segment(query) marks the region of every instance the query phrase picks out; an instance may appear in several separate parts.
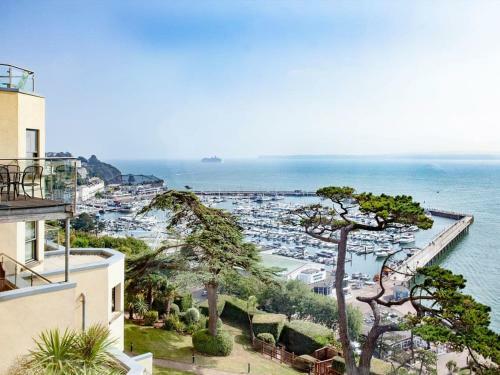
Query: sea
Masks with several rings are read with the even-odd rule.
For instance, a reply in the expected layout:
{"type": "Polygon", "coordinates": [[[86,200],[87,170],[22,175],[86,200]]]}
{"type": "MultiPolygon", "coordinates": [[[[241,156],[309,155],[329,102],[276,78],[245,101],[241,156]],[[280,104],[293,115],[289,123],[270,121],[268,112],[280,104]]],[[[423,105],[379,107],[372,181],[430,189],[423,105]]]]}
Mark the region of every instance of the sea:
{"type": "MultiPolygon", "coordinates": [[[[295,190],[314,191],[323,186],[352,186],[359,192],[366,192],[411,195],[425,207],[474,214],[475,221],[470,230],[441,261],[442,266],[464,276],[467,280],[466,292],[472,295],[479,301],[491,307],[492,311],[491,328],[500,333],[500,159],[478,160],[469,160],[434,158],[374,158],[328,157],[298,158],[283,158],[228,159],[220,163],[202,163],[198,160],[107,160],[125,173],[152,175],[163,178],[169,188],[184,189],[186,185],[195,190],[295,190]]],[[[427,238],[447,224],[437,220],[435,227],[427,238]]]]}

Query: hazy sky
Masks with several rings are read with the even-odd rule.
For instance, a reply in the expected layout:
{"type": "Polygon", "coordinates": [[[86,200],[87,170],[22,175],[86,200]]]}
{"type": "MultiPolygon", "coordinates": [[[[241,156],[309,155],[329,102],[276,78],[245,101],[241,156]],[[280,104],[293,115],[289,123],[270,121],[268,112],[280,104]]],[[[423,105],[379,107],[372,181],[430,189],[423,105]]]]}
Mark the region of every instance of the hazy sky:
{"type": "Polygon", "coordinates": [[[244,157],[274,154],[340,154],[440,152],[500,152],[500,1],[458,1],[260,1],[47,1],[2,0],[0,6],[0,61],[28,67],[36,72],[38,91],[47,97],[47,149],[54,151],[70,151],[78,155],[96,154],[103,158],[196,158],[215,154],[225,157],[244,157]]]}

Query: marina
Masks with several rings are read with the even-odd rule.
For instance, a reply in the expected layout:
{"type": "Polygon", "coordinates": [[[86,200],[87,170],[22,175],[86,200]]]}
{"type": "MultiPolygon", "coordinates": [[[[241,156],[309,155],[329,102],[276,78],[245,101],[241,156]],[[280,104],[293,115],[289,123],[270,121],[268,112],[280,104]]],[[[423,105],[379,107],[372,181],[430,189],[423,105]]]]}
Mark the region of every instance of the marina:
{"type": "MultiPolygon", "coordinates": [[[[219,191],[208,191],[198,195],[206,206],[226,209],[237,216],[248,240],[260,248],[264,265],[284,268],[283,275],[306,265],[333,272],[337,262],[337,245],[333,243],[323,242],[307,235],[302,227],[291,224],[287,219],[290,211],[306,204],[316,203],[320,201],[312,192],[300,191],[251,191],[237,192],[219,191]]],[[[391,260],[390,266],[396,269],[411,267],[436,258],[440,252],[436,253],[437,243],[446,242],[447,247],[455,237],[453,230],[461,226],[461,220],[469,220],[470,216],[436,210],[427,210],[435,222],[432,230],[422,231],[414,226],[394,226],[382,232],[357,231],[351,234],[348,243],[348,258],[346,262],[346,271],[349,275],[345,281],[348,288],[357,289],[372,285],[374,278],[379,272],[382,263],[387,256],[397,252],[391,260]]],[[[80,211],[96,214],[99,220],[104,223],[104,233],[116,236],[131,236],[142,239],[154,247],[170,239],[165,228],[165,218],[159,213],[146,216],[137,214],[143,206],[149,202],[153,194],[140,192],[116,192],[110,197],[90,200],[79,206],[80,211]]],[[[362,213],[354,212],[352,218],[358,221],[369,220],[362,213]]],[[[397,280],[403,283],[408,280],[397,280]]]]}

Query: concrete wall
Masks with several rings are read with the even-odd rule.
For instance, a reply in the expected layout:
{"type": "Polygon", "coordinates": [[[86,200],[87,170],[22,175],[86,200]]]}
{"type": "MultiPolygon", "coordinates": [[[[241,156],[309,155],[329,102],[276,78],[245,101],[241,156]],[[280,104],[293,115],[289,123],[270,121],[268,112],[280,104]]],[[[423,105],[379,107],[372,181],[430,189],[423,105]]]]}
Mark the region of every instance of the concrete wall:
{"type": "Polygon", "coordinates": [[[74,322],[75,294],[74,285],[68,285],[70,288],[42,293],[48,286],[41,286],[30,290],[37,290],[38,294],[31,294],[5,300],[1,299],[13,294],[27,292],[21,289],[0,293],[0,330],[3,343],[0,352],[0,374],[4,374],[20,355],[26,354],[35,345],[33,340],[41,332],[48,329],[59,328],[63,330],[67,328],[74,328],[74,322]]]}
{"type": "MultiPolygon", "coordinates": [[[[72,269],[70,272],[70,281],[76,283],[75,294],[75,299],[74,320],[77,327],[81,328],[83,324],[83,312],[82,293],[85,298],[85,328],[93,324],[100,324],[109,327],[112,336],[116,341],[115,345],[119,350],[123,350],[124,318],[123,294],[124,284],[124,260],[122,259],[112,263],[107,263],[102,267],[92,268],[80,267],[83,269],[72,269]],[[112,288],[120,284],[118,299],[117,312],[111,312],[112,300],[112,288]]],[[[45,276],[51,281],[56,282],[64,280],[64,274],[61,272],[55,275],[45,276]]]]}

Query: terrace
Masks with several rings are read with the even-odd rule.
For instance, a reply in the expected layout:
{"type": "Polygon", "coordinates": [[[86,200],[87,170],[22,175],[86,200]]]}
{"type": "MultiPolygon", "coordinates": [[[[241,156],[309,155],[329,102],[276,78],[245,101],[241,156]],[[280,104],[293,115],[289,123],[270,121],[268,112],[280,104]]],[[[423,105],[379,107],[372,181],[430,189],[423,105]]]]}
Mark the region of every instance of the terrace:
{"type": "Polygon", "coordinates": [[[0,64],[0,89],[25,92],[29,93],[33,93],[35,90],[35,83],[34,72],[30,71],[26,69],[9,64],[0,64]]]}
{"type": "Polygon", "coordinates": [[[79,161],[74,158],[17,158],[13,159],[0,159],[0,223],[36,220],[51,220],[72,218],[76,205],[76,183],[77,169],[79,161]]]}

